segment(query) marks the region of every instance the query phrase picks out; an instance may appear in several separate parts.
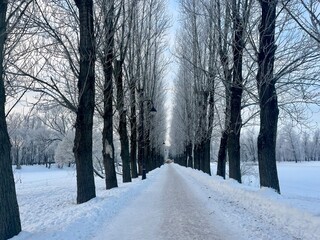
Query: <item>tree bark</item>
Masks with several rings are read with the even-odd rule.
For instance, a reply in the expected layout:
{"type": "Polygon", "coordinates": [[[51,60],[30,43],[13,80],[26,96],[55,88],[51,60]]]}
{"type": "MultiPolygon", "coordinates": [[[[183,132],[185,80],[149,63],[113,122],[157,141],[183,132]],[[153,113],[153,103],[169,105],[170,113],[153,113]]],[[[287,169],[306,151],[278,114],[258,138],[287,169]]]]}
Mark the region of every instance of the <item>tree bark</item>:
{"type": "Polygon", "coordinates": [[[114,155],[113,132],[113,72],[113,67],[112,65],[114,56],[113,52],[114,44],[114,25],[113,21],[114,13],[114,5],[113,0],[110,4],[110,9],[106,10],[106,15],[104,20],[104,24],[106,28],[106,41],[105,45],[104,54],[102,60],[104,76],[104,104],[103,121],[102,144],[103,148],[102,150],[103,160],[105,171],[105,176],[106,189],[110,189],[118,187],[115,168],[114,155]]]}
{"type": "Polygon", "coordinates": [[[130,142],[130,156],[131,170],[132,178],[136,178],[138,177],[137,166],[137,127],[136,108],[136,91],[135,84],[134,80],[132,85],[131,83],[130,92],[130,99],[131,103],[130,106],[131,110],[130,117],[130,127],[131,131],[130,142]]]}
{"type": "Polygon", "coordinates": [[[6,23],[7,1],[3,0],[0,0],[0,154],[0,201],[1,205],[0,210],[0,239],[7,239],[11,238],[16,235],[21,231],[21,225],[19,213],[19,209],[17,201],[14,179],[12,170],[11,153],[11,144],[9,138],[6,121],[5,106],[6,97],[5,97],[4,74],[3,59],[4,61],[4,49],[6,38],[6,23]]]}
{"type": "MultiPolygon", "coordinates": [[[[231,71],[229,68],[229,62],[227,46],[228,46],[227,34],[230,27],[230,20],[226,17],[230,15],[230,7],[226,6],[225,10],[225,14],[224,29],[222,29],[222,25],[221,18],[222,20],[222,15],[219,15],[217,19],[219,32],[218,33],[218,39],[219,55],[221,63],[223,69],[225,90],[225,99],[226,97],[225,105],[226,103],[225,112],[225,118],[224,129],[221,136],[219,149],[218,156],[217,171],[217,175],[221,176],[225,179],[226,171],[226,166],[227,146],[229,130],[230,106],[230,88],[232,77],[231,71]]],[[[218,11],[221,14],[221,10],[220,1],[217,1],[217,5],[218,11]]]]}
{"type": "Polygon", "coordinates": [[[199,154],[200,170],[210,175],[210,144],[211,134],[209,130],[209,125],[208,120],[209,122],[208,109],[208,105],[209,91],[204,91],[202,94],[201,98],[202,100],[201,113],[199,122],[199,126],[201,139],[199,143],[199,154]],[[207,145],[207,141],[209,141],[209,145],[207,145]]]}
{"type": "Polygon", "coordinates": [[[116,60],[115,63],[115,75],[117,90],[117,107],[119,114],[119,130],[118,128],[120,138],[121,150],[120,154],[122,161],[122,174],[123,182],[131,182],[130,158],[129,149],[129,142],[127,130],[126,113],[125,109],[124,108],[124,98],[123,81],[122,76],[123,78],[122,68],[123,62],[121,61],[116,60]]]}
{"type": "Polygon", "coordinates": [[[152,147],[151,150],[151,170],[153,170],[157,168],[157,162],[156,155],[156,151],[155,147],[152,147]]]}
{"type": "Polygon", "coordinates": [[[187,167],[189,167],[193,168],[193,164],[192,149],[192,143],[191,141],[187,144],[186,149],[186,153],[187,163],[187,167]]]}
{"type": "Polygon", "coordinates": [[[195,144],[194,151],[194,169],[200,170],[200,151],[201,151],[200,147],[200,143],[196,143],[198,144],[195,144]]]}
{"type": "MultiPolygon", "coordinates": [[[[209,23],[209,42],[208,46],[209,50],[208,69],[208,95],[205,99],[205,102],[208,97],[208,109],[204,110],[206,111],[208,116],[207,118],[208,120],[204,145],[204,171],[210,175],[211,175],[211,169],[210,165],[211,159],[210,155],[211,153],[211,139],[213,130],[214,118],[214,114],[215,86],[215,76],[216,78],[215,62],[217,61],[216,46],[215,39],[216,41],[216,30],[214,27],[215,23],[213,18],[210,18],[209,23]]],[[[209,6],[209,13],[212,14],[214,13],[215,3],[214,1],[210,1],[209,6]]]]}
{"type": "Polygon", "coordinates": [[[241,104],[243,89],[243,85],[242,66],[243,62],[242,59],[244,46],[245,46],[243,38],[244,28],[244,24],[241,19],[239,15],[239,10],[234,0],[232,10],[234,31],[233,48],[233,77],[231,89],[231,98],[230,125],[230,129],[228,139],[228,145],[229,167],[229,177],[234,179],[241,183],[240,155],[240,134],[242,125],[241,114],[241,104]]]}
{"type": "MultiPolygon", "coordinates": [[[[130,154],[131,172],[132,178],[138,178],[137,159],[137,123],[136,96],[136,92],[137,76],[135,76],[134,70],[136,66],[133,64],[135,61],[135,51],[134,47],[136,42],[136,34],[131,34],[129,49],[129,54],[128,61],[132,63],[128,67],[129,78],[130,98],[130,133],[131,131],[130,140],[130,154]]],[[[137,8],[137,1],[133,1],[131,10],[132,12],[131,16],[132,20],[132,33],[136,33],[138,29],[137,23],[138,15],[136,10],[137,8]]],[[[139,73],[139,66],[137,66],[137,73],[139,73]]]]}
{"type": "Polygon", "coordinates": [[[145,167],[145,162],[143,161],[144,155],[144,115],[143,96],[143,90],[141,89],[139,89],[139,120],[138,139],[138,155],[139,175],[142,175],[143,171],[143,170],[145,167]]]}
{"type": "MultiPolygon", "coordinates": [[[[150,116],[146,115],[146,119],[145,123],[146,123],[144,127],[144,157],[146,172],[147,174],[150,170],[151,172],[151,166],[150,149],[150,116]]],[[[150,109],[148,105],[147,109],[150,109]]],[[[148,112],[147,114],[149,114],[148,112]]]]}
{"type": "Polygon", "coordinates": [[[240,142],[241,120],[241,95],[242,89],[235,87],[233,87],[231,91],[232,91],[231,98],[231,108],[230,125],[230,129],[228,137],[227,145],[229,161],[229,177],[234,179],[241,183],[240,157],[240,142]]]}
{"type": "Polygon", "coordinates": [[[260,117],[260,130],[258,138],[258,155],[259,167],[260,183],[261,187],[269,187],[274,189],[280,194],[280,187],[277,173],[276,158],[276,140],[278,116],[279,113],[277,97],[275,85],[276,81],[273,76],[274,64],[276,47],[275,42],[275,32],[276,10],[277,0],[260,0],[260,2],[262,13],[261,22],[259,28],[259,42],[258,65],[257,82],[259,95],[260,117]]]}
{"type": "Polygon", "coordinates": [[[79,10],[80,28],[80,44],[79,48],[80,54],[80,72],[78,80],[79,102],[75,126],[75,136],[73,152],[74,152],[76,162],[77,178],[77,204],[83,203],[95,197],[95,188],[92,158],[92,139],[93,117],[95,102],[95,46],[93,20],[93,1],[85,0],[77,0],[76,4],[79,10]]]}
{"type": "Polygon", "coordinates": [[[226,170],[227,150],[227,146],[229,134],[230,122],[230,113],[231,109],[230,102],[230,90],[231,74],[228,68],[225,71],[225,91],[226,97],[225,118],[225,124],[220,141],[220,144],[218,153],[217,174],[217,175],[222,177],[225,178],[226,174],[226,170]]]}
{"type": "Polygon", "coordinates": [[[225,130],[222,132],[222,136],[220,140],[220,145],[218,153],[218,158],[217,171],[217,175],[223,177],[225,180],[226,174],[226,161],[227,145],[228,135],[227,130],[225,130]]]}
{"type": "Polygon", "coordinates": [[[207,174],[211,175],[210,160],[210,152],[211,146],[210,148],[211,142],[211,138],[207,138],[203,143],[203,159],[205,159],[203,163],[203,172],[207,173],[207,174]]]}
{"type": "Polygon", "coordinates": [[[182,166],[187,167],[187,154],[186,149],[183,153],[182,166]]]}

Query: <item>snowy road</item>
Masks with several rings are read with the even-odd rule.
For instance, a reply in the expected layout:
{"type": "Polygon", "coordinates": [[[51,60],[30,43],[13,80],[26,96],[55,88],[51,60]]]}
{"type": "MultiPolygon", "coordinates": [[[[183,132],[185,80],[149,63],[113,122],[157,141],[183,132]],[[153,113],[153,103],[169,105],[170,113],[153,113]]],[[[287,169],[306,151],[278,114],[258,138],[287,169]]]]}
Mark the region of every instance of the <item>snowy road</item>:
{"type": "MultiPolygon", "coordinates": [[[[267,198],[261,197],[261,193],[256,193],[249,191],[237,190],[238,182],[233,186],[222,181],[214,180],[208,175],[189,168],[185,168],[175,164],[169,164],[162,167],[155,175],[151,175],[144,183],[146,187],[128,203],[111,219],[105,223],[95,235],[94,240],[174,240],[254,240],[258,239],[269,240],[296,240],[300,239],[319,240],[319,218],[307,214],[301,215],[291,208],[267,198]]],[[[282,197],[267,189],[265,193],[280,199],[282,197]]]]}
{"type": "Polygon", "coordinates": [[[112,222],[105,225],[95,240],[102,240],[106,239],[113,240],[119,239],[124,240],[134,240],[138,239],[149,240],[153,240],[157,239],[162,240],[188,240],[192,240],[239,239],[239,235],[226,228],[227,224],[216,218],[213,213],[204,208],[206,204],[190,186],[184,177],[179,173],[172,163],[171,165],[166,165],[157,178],[161,178],[161,181],[157,180],[152,183],[139,197],[134,200],[119,213],[112,222]]]}
{"type": "Polygon", "coordinates": [[[319,186],[320,166],[318,162],[310,163],[281,165],[280,177],[282,177],[284,194],[280,195],[269,189],[252,187],[240,184],[233,180],[225,180],[216,176],[210,176],[200,171],[173,164],[161,166],[148,174],[147,180],[134,179],[132,183],[121,183],[119,187],[106,191],[104,179],[96,178],[97,197],[83,204],[76,204],[76,181],[74,169],[47,169],[42,166],[26,166],[15,174],[17,193],[23,231],[12,240],[162,240],[220,240],[320,240],[320,197],[319,186]],[[296,175],[291,171],[295,169],[296,175]]]}

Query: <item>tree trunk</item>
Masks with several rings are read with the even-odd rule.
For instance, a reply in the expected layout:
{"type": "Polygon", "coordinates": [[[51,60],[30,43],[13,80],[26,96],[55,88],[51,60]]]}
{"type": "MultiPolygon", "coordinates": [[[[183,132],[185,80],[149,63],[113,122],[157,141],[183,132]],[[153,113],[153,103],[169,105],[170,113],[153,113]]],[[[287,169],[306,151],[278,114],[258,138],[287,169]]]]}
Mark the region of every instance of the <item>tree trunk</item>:
{"type": "Polygon", "coordinates": [[[204,171],[204,160],[203,155],[204,157],[203,150],[203,140],[199,143],[198,148],[198,156],[199,166],[199,170],[204,171]]]}
{"type": "Polygon", "coordinates": [[[187,155],[185,150],[182,154],[181,165],[185,167],[187,167],[187,155]]]}
{"type": "Polygon", "coordinates": [[[159,166],[163,165],[164,160],[163,156],[159,153],[157,153],[157,155],[158,167],[161,167],[159,166]]]}
{"type": "MultiPolygon", "coordinates": [[[[214,118],[214,114],[215,88],[216,66],[215,66],[217,59],[216,48],[217,50],[216,41],[216,32],[214,20],[213,18],[210,18],[209,23],[209,42],[208,46],[209,50],[208,69],[209,74],[208,75],[208,110],[206,110],[208,117],[208,124],[204,146],[205,160],[204,172],[205,172],[211,175],[211,165],[210,167],[211,161],[211,139],[213,130],[214,118]]],[[[214,14],[215,1],[210,1],[209,6],[209,10],[210,14],[214,14]]]]}
{"type": "Polygon", "coordinates": [[[106,15],[104,20],[106,29],[106,43],[102,60],[104,76],[104,104],[103,121],[102,144],[103,148],[102,150],[103,160],[105,171],[105,177],[106,189],[110,189],[118,187],[115,168],[114,155],[113,132],[113,83],[112,79],[113,75],[113,68],[112,64],[113,60],[114,36],[114,25],[113,21],[114,11],[114,6],[113,2],[112,2],[108,11],[109,14],[106,15]]]}
{"type": "Polygon", "coordinates": [[[136,178],[138,177],[137,166],[137,127],[136,108],[136,91],[134,82],[134,80],[132,85],[131,83],[130,92],[131,107],[130,124],[131,133],[130,140],[130,154],[131,170],[132,178],[136,178]]]}
{"type": "Polygon", "coordinates": [[[144,133],[145,131],[144,138],[144,157],[146,172],[147,174],[150,170],[151,172],[151,167],[150,150],[150,136],[149,121],[146,121],[147,124],[148,122],[147,126],[144,127],[144,133]]]}
{"type": "Polygon", "coordinates": [[[187,163],[187,167],[189,167],[193,168],[193,164],[192,149],[192,144],[193,143],[189,142],[186,147],[186,153],[187,163]]]}
{"type": "Polygon", "coordinates": [[[200,94],[199,92],[198,101],[198,107],[199,111],[198,118],[197,134],[199,138],[195,148],[195,164],[196,162],[195,168],[204,172],[205,172],[204,166],[207,164],[204,162],[209,160],[205,158],[204,150],[205,152],[204,143],[205,141],[208,136],[207,121],[207,112],[208,92],[204,91],[203,90],[200,94]]]}
{"type": "Polygon", "coordinates": [[[132,29],[132,33],[130,38],[129,47],[129,54],[127,58],[130,63],[128,67],[128,71],[130,98],[130,133],[131,131],[130,140],[130,154],[131,172],[132,178],[138,178],[137,159],[137,133],[138,127],[137,123],[136,94],[136,89],[137,81],[140,71],[139,60],[136,66],[135,61],[139,54],[135,54],[135,51],[139,52],[135,47],[137,35],[136,34],[138,30],[138,26],[137,22],[138,18],[138,12],[136,11],[137,7],[137,1],[133,1],[131,10],[132,12],[131,17],[132,29]],[[134,72],[136,68],[137,72],[134,72]]]}
{"type": "Polygon", "coordinates": [[[145,162],[143,161],[144,155],[144,119],[143,96],[143,91],[141,88],[139,91],[139,121],[138,140],[138,155],[139,175],[142,175],[144,170],[145,170],[145,162]]]}
{"type": "Polygon", "coordinates": [[[117,109],[119,113],[119,130],[118,128],[120,139],[121,149],[121,153],[120,153],[122,161],[122,172],[123,182],[131,182],[130,158],[129,151],[129,143],[127,129],[126,116],[126,112],[124,108],[124,96],[123,83],[122,76],[123,78],[122,69],[122,61],[115,60],[115,75],[117,90],[117,109]]]}
{"type": "Polygon", "coordinates": [[[226,161],[227,147],[228,135],[227,131],[229,130],[224,130],[222,134],[222,136],[220,140],[220,145],[218,153],[218,158],[217,171],[217,175],[223,177],[225,180],[226,174],[226,161]]]}
{"type": "MultiPolygon", "coordinates": [[[[17,146],[16,149],[16,169],[21,169],[21,163],[19,157],[20,159],[20,153],[19,155],[20,149],[21,148],[17,146]]],[[[46,165],[47,167],[47,163],[46,161],[46,165]]]]}
{"type": "Polygon", "coordinates": [[[210,150],[211,140],[210,140],[211,138],[207,139],[203,142],[204,161],[203,166],[203,171],[208,174],[211,175],[210,160],[210,150]]]}
{"type": "Polygon", "coordinates": [[[151,170],[153,170],[157,168],[157,163],[156,154],[156,150],[153,146],[151,149],[151,170]]]}
{"type": "MultiPolygon", "coordinates": [[[[241,183],[241,179],[240,158],[240,127],[238,123],[231,123],[230,126],[231,130],[228,137],[228,141],[227,145],[229,160],[229,177],[234,179],[241,183]]],[[[235,107],[231,107],[231,109],[236,108],[236,105],[235,107]]],[[[237,120],[235,121],[239,121],[241,120],[237,120]]]]}
{"type": "MultiPolygon", "coordinates": [[[[230,96],[230,90],[231,74],[229,70],[225,68],[225,87],[226,101],[225,114],[225,118],[224,129],[221,136],[219,149],[218,156],[217,171],[217,175],[223,177],[224,179],[226,175],[226,171],[227,151],[227,146],[229,134],[230,122],[230,113],[231,109],[230,102],[231,97],[230,96]]],[[[226,66],[228,66],[227,62],[226,64],[225,62],[226,66]]]]}
{"type": "Polygon", "coordinates": [[[208,124],[207,135],[205,145],[205,155],[207,159],[206,161],[205,172],[211,175],[211,166],[210,168],[211,160],[211,156],[210,158],[211,152],[211,138],[213,129],[214,115],[214,98],[215,90],[213,72],[213,68],[210,68],[210,72],[211,72],[209,80],[210,82],[209,102],[208,120],[208,124]]]}
{"type": "Polygon", "coordinates": [[[241,104],[243,88],[242,65],[243,63],[242,58],[244,46],[243,36],[244,28],[242,21],[239,15],[239,9],[237,9],[236,3],[234,0],[233,5],[233,11],[232,9],[233,17],[234,34],[233,47],[233,78],[231,90],[231,98],[230,125],[230,129],[228,139],[228,145],[229,167],[229,177],[234,179],[241,183],[240,155],[240,135],[242,122],[241,117],[241,104]]]}
{"type": "Polygon", "coordinates": [[[200,143],[196,143],[198,144],[195,144],[194,151],[194,169],[200,170],[200,150],[201,152],[200,147],[200,143]]]}
{"type": "Polygon", "coordinates": [[[279,112],[276,91],[275,84],[276,82],[273,76],[274,63],[276,47],[275,42],[275,32],[276,10],[277,0],[262,1],[260,1],[262,13],[261,22],[259,28],[259,33],[260,37],[259,42],[258,65],[257,82],[259,95],[260,115],[260,130],[258,138],[258,155],[259,167],[260,183],[261,187],[270,187],[274,189],[280,194],[280,187],[277,173],[276,158],[276,140],[278,116],[279,112]]]}
{"type": "Polygon", "coordinates": [[[205,172],[205,151],[204,146],[205,140],[202,140],[199,146],[200,146],[199,153],[199,154],[200,170],[204,172],[205,172]]]}
{"type": "Polygon", "coordinates": [[[95,102],[95,46],[93,20],[93,1],[85,0],[79,0],[75,1],[79,10],[80,28],[80,44],[79,48],[80,54],[80,72],[78,81],[79,101],[75,126],[75,136],[73,152],[74,152],[76,162],[77,178],[77,204],[83,203],[95,197],[95,188],[92,158],[92,139],[93,117],[95,102]]]}
{"type": "Polygon", "coordinates": [[[16,235],[21,231],[21,225],[19,213],[19,209],[17,201],[14,179],[12,170],[11,153],[11,146],[8,133],[6,121],[5,106],[5,101],[4,72],[3,62],[4,58],[4,49],[6,37],[6,23],[7,1],[3,0],[0,0],[0,154],[0,201],[1,205],[0,210],[0,239],[7,239],[11,238],[16,235]]]}

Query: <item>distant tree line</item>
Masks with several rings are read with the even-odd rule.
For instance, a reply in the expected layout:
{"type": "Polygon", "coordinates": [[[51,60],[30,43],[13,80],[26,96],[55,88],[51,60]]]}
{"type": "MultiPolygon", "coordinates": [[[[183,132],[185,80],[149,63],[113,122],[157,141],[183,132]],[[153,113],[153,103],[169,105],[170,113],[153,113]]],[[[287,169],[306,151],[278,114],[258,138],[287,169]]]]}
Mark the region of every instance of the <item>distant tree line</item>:
{"type": "MultiPolygon", "coordinates": [[[[287,125],[281,126],[278,132],[277,140],[276,153],[276,159],[278,162],[287,161],[295,162],[308,161],[320,161],[320,130],[316,129],[312,131],[302,131],[298,128],[288,124],[287,125]]],[[[257,163],[258,159],[257,153],[257,140],[258,132],[251,129],[245,129],[241,141],[241,162],[253,162],[257,163]]],[[[217,154],[216,151],[213,155],[213,160],[217,160],[217,154]]]]}

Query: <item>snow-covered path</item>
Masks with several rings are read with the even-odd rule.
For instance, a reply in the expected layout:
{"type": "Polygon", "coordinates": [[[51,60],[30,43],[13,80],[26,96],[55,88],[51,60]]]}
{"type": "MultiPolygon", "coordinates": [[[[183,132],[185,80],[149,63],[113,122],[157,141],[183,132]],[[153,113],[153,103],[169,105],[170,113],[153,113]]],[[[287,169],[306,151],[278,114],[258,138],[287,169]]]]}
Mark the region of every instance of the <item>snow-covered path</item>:
{"type": "MultiPolygon", "coordinates": [[[[213,240],[217,239],[232,240],[254,240],[258,239],[273,240],[320,239],[319,234],[320,219],[304,213],[300,213],[286,205],[279,204],[279,199],[266,198],[259,193],[238,189],[229,184],[215,180],[206,174],[174,164],[169,164],[162,167],[157,174],[150,179],[147,187],[118,213],[112,220],[105,223],[97,233],[94,240],[102,240],[106,239],[115,240],[134,240],[138,239],[149,240],[213,240]]],[[[265,194],[281,198],[278,194],[273,193],[267,189],[265,194]]]]}
{"type": "Polygon", "coordinates": [[[197,195],[182,175],[177,170],[174,165],[170,164],[165,166],[157,177],[162,179],[155,181],[143,192],[120,212],[111,223],[106,223],[102,230],[94,240],[101,240],[105,239],[114,240],[118,239],[125,240],[133,240],[137,239],[152,240],[158,239],[161,240],[177,240],[181,239],[186,240],[191,239],[203,240],[210,239],[240,239],[234,234],[219,221],[213,217],[211,212],[206,211],[204,207],[205,203],[197,195]]]}
{"type": "Polygon", "coordinates": [[[106,191],[103,179],[96,178],[97,197],[83,204],[77,205],[75,201],[76,197],[76,182],[74,169],[47,169],[42,166],[26,166],[15,174],[17,192],[23,231],[11,240],[154,240],[214,240],[219,239],[234,240],[320,240],[320,193],[319,188],[320,162],[297,164],[280,164],[280,177],[282,177],[284,194],[280,195],[270,189],[247,186],[230,179],[226,180],[216,176],[210,176],[200,171],[180,166],[176,164],[166,164],[148,174],[146,180],[134,179],[132,183],[120,183],[119,187],[106,191]],[[299,170],[297,174],[292,174],[292,170],[299,170]]]}

